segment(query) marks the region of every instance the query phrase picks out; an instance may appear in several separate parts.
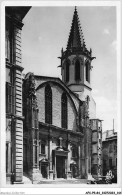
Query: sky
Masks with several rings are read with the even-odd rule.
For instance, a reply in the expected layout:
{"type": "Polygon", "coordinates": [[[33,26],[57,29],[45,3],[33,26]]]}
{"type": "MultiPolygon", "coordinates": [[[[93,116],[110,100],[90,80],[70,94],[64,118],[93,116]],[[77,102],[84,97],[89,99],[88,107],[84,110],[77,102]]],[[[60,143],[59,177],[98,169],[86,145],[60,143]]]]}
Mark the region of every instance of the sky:
{"type": "MultiPolygon", "coordinates": [[[[88,50],[92,47],[92,54],[97,58],[91,62],[93,67],[91,73],[91,77],[92,95],[96,103],[96,117],[103,120],[103,131],[113,129],[113,118],[115,131],[117,131],[117,55],[116,48],[117,44],[116,13],[116,7],[112,6],[83,6],[78,6],[77,9],[80,22],[84,36],[86,44],[88,50]]],[[[74,10],[74,6],[67,7],[63,6],[53,7],[44,7],[32,7],[25,17],[23,21],[24,24],[22,32],[22,61],[24,69],[23,73],[32,72],[37,75],[41,75],[48,76],[57,77],[61,78],[61,69],[57,68],[60,64],[60,59],[57,58],[61,55],[61,48],[66,49],[68,39],[72,21],[74,10]]]]}

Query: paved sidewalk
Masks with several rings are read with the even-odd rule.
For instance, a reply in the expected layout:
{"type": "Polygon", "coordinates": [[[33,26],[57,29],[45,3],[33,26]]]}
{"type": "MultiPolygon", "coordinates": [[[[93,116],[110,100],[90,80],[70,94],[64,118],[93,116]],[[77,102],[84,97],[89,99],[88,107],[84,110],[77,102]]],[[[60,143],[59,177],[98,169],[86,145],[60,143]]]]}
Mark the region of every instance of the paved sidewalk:
{"type": "Polygon", "coordinates": [[[26,184],[32,184],[32,182],[29,177],[25,174],[23,176],[23,183],[26,184]]]}
{"type": "Polygon", "coordinates": [[[37,184],[87,184],[88,180],[86,179],[76,179],[72,178],[74,179],[60,179],[52,180],[48,179],[42,180],[37,184]]]}
{"type": "MultiPolygon", "coordinates": [[[[56,180],[50,179],[41,179],[41,181],[36,184],[87,184],[88,180],[86,179],[74,179],[76,178],[69,179],[59,178],[54,179],[56,180]]],[[[32,184],[32,182],[29,177],[25,174],[23,176],[23,183],[26,184],[32,184]]]]}

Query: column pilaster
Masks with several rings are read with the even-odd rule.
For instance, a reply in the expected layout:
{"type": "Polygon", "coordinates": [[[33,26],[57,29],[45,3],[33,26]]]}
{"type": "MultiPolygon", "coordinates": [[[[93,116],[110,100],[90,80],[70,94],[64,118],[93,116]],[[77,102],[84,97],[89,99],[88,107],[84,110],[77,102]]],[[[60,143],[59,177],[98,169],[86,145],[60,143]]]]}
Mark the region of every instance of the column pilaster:
{"type": "Polygon", "coordinates": [[[52,130],[49,130],[49,139],[48,152],[49,168],[48,172],[49,170],[49,178],[52,179],[53,179],[53,171],[52,158],[52,137],[51,133],[52,135],[52,130]]]}
{"type": "Polygon", "coordinates": [[[78,162],[79,160],[78,165],[78,167],[79,171],[78,169],[79,173],[79,178],[81,178],[81,145],[78,145],[78,154],[79,152],[78,156],[79,156],[78,162]]]}
{"type": "Polygon", "coordinates": [[[70,149],[71,151],[70,146],[70,134],[68,134],[67,139],[67,148],[69,152],[68,151],[67,162],[67,179],[72,177],[72,176],[71,173],[72,175],[70,168],[71,154],[70,149]]]}

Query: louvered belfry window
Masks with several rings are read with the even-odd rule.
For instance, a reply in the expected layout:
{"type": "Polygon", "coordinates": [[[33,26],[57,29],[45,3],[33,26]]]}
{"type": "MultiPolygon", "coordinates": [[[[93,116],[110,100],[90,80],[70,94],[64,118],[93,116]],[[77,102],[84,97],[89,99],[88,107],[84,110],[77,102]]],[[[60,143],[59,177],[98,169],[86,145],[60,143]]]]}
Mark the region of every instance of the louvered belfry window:
{"type": "Polygon", "coordinates": [[[78,81],[80,80],[80,63],[78,59],[75,64],[75,80],[78,81]]]}
{"type": "Polygon", "coordinates": [[[62,122],[61,120],[62,124],[62,128],[67,128],[67,98],[66,93],[64,93],[62,94],[61,103],[61,110],[62,108],[61,112],[62,110],[61,116],[62,122]]]}
{"type": "Polygon", "coordinates": [[[50,85],[47,85],[45,88],[45,123],[52,124],[52,91],[50,85]]]}

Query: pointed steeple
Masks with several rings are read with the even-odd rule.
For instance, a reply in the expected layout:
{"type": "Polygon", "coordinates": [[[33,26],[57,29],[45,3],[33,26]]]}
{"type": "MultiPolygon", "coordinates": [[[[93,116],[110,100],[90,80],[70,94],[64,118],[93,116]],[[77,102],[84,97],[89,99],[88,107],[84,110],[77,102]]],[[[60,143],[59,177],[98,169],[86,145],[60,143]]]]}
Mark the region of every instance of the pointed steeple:
{"type": "Polygon", "coordinates": [[[75,8],[73,18],[70,32],[67,46],[67,50],[74,48],[81,49],[81,48],[85,48],[85,43],[82,31],[80,24],[80,23],[77,10],[75,6],[75,8]]]}
{"type": "Polygon", "coordinates": [[[86,88],[89,90],[87,91],[91,90],[90,79],[90,71],[92,67],[91,64],[92,60],[96,58],[94,57],[92,57],[92,49],[88,50],[85,43],[83,33],[80,24],[78,14],[76,7],[75,8],[72,21],[71,28],[68,40],[67,47],[65,51],[62,48],[61,53],[61,57],[57,57],[61,60],[61,64],[57,67],[61,67],[61,71],[62,79],[65,84],[70,87],[71,90],[75,92],[77,91],[81,92],[82,91],[86,88]]]}

